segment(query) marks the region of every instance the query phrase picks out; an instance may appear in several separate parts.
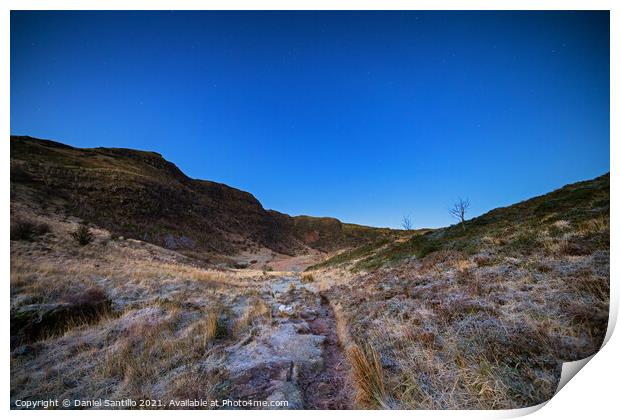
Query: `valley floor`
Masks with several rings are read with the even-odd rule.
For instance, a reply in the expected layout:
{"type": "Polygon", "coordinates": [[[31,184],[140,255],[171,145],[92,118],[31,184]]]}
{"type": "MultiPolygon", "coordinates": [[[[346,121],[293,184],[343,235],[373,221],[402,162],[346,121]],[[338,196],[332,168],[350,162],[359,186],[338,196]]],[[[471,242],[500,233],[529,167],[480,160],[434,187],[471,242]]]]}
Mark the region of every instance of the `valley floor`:
{"type": "MultiPolygon", "coordinates": [[[[317,256],[280,261],[279,267],[217,270],[205,268],[178,253],[133,239],[113,238],[107,231],[94,229],[94,241],[82,247],[70,239],[76,219],[44,219],[51,230],[31,240],[11,241],[11,404],[16,409],[18,400],[68,399],[73,400],[117,399],[156,400],[169,408],[170,401],[286,401],[286,408],[327,409],[368,408],[434,409],[515,408],[537,404],[553,396],[563,361],[586,357],[598,350],[606,330],[609,286],[609,251],[601,250],[575,255],[558,246],[519,257],[441,251],[369,272],[332,267],[302,273],[297,270],[317,256]],[[296,271],[273,271],[285,267],[296,271]]],[[[608,224],[591,229],[608,230],[608,224]]]]}
{"type": "Polygon", "coordinates": [[[321,295],[317,284],[295,272],[264,272],[256,270],[211,270],[192,265],[192,261],[176,253],[140,241],[110,238],[106,231],[95,231],[95,240],[85,247],[63,240],[75,223],[58,221],[53,224],[53,233],[34,241],[13,241],[12,246],[12,324],[11,397],[14,408],[17,400],[67,399],[73,400],[114,399],[154,399],[166,404],[187,399],[218,400],[285,401],[288,408],[352,408],[351,395],[347,391],[347,363],[336,333],[334,316],[329,304],[321,295]]]}

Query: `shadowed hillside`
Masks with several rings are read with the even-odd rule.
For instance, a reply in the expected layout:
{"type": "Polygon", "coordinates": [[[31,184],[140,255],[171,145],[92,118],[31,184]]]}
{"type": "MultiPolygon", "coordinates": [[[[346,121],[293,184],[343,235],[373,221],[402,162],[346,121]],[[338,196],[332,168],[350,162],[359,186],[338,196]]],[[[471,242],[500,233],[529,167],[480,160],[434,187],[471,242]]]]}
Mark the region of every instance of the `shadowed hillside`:
{"type": "Polygon", "coordinates": [[[76,217],[105,228],[117,235],[148,241],[206,261],[216,254],[232,255],[244,251],[251,252],[263,247],[282,254],[293,255],[306,253],[309,247],[322,252],[359,244],[386,234],[389,230],[344,224],[335,218],[293,217],[271,210],[265,210],[257,199],[249,193],[219,183],[188,178],[173,163],[166,161],[159,153],[115,148],[80,149],[51,141],[18,136],[11,136],[11,200],[36,207],[45,212],[53,212],[76,217]]]}

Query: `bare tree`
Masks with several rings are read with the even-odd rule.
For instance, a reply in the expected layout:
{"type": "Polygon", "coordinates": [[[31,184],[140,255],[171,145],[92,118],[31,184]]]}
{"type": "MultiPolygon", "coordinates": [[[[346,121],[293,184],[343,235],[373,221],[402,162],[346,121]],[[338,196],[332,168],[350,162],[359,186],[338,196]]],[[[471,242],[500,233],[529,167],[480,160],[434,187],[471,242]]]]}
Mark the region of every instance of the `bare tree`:
{"type": "Polygon", "coordinates": [[[454,204],[452,208],[449,210],[450,214],[460,222],[465,231],[465,215],[470,206],[469,199],[465,199],[459,198],[454,204]]]}
{"type": "Polygon", "coordinates": [[[404,230],[411,230],[413,229],[413,225],[410,216],[406,215],[404,215],[401,222],[401,226],[402,226],[404,230]]]}

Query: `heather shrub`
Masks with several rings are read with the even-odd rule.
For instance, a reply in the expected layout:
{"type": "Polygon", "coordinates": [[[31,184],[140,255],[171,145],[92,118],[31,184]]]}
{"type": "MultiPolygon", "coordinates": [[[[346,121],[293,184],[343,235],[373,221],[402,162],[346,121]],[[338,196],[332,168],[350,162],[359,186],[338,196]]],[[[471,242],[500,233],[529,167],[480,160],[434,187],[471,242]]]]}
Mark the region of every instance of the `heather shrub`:
{"type": "Polygon", "coordinates": [[[11,223],[10,230],[10,240],[25,240],[30,241],[34,239],[35,237],[43,235],[51,230],[47,223],[36,223],[28,220],[18,219],[11,223]]]}

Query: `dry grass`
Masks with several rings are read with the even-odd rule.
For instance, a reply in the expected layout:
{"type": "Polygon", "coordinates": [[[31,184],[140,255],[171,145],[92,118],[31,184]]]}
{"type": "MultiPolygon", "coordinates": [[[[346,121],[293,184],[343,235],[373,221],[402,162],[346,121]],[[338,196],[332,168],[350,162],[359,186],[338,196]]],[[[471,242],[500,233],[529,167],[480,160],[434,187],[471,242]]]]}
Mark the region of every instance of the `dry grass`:
{"type": "Polygon", "coordinates": [[[340,345],[346,350],[354,344],[348,329],[347,322],[344,312],[341,306],[330,303],[334,315],[336,327],[336,331],[340,345]]]}
{"type": "Polygon", "coordinates": [[[372,347],[368,346],[363,349],[356,345],[351,345],[347,351],[347,356],[352,368],[353,385],[355,389],[355,399],[360,408],[388,408],[387,402],[386,391],[384,383],[384,374],[379,355],[372,347]]]}
{"type": "Polygon", "coordinates": [[[241,335],[249,329],[262,321],[266,321],[271,323],[272,315],[271,307],[263,300],[253,296],[241,316],[236,320],[235,327],[235,332],[237,335],[241,335]]]}
{"type": "Polygon", "coordinates": [[[307,273],[302,276],[301,281],[303,283],[313,283],[315,280],[314,275],[311,273],[307,273]]]}
{"type": "MultiPolygon", "coordinates": [[[[220,399],[224,396],[221,384],[226,382],[226,375],[220,371],[202,371],[199,369],[194,369],[180,374],[172,380],[164,400],[169,400],[173,399],[178,400],[201,400],[212,401],[220,399]]],[[[203,408],[213,408],[209,406],[203,408]]]]}
{"type": "Polygon", "coordinates": [[[336,326],[336,331],[340,345],[344,350],[348,361],[351,367],[351,382],[355,392],[355,400],[359,408],[388,408],[388,400],[384,380],[384,374],[379,355],[377,351],[371,346],[362,348],[353,341],[349,332],[346,319],[341,308],[336,305],[331,305],[335,320],[336,326]]]}
{"type": "Polygon", "coordinates": [[[327,291],[334,308],[339,336],[345,343],[364,343],[372,348],[376,355],[370,355],[360,348],[355,349],[355,360],[351,360],[357,392],[368,407],[372,405],[371,378],[373,359],[383,364],[383,385],[389,404],[408,409],[510,409],[537,404],[550,398],[556,389],[561,361],[582,359],[597,351],[605,334],[609,301],[609,255],[602,241],[608,233],[606,218],[577,224],[560,221],[553,224],[551,233],[531,230],[524,236],[515,230],[505,234],[506,242],[486,239],[483,252],[469,256],[455,251],[440,251],[423,258],[369,273],[362,273],[342,287],[333,284],[327,291]],[[510,253],[499,253],[498,247],[511,246],[518,237],[518,246],[510,253]]]}
{"type": "Polygon", "coordinates": [[[31,241],[35,238],[50,232],[51,231],[50,224],[43,222],[37,222],[19,218],[11,221],[10,228],[10,240],[22,240],[31,241]]]}
{"type": "Polygon", "coordinates": [[[219,355],[214,343],[225,336],[222,332],[222,326],[219,322],[219,314],[215,311],[210,312],[185,328],[186,333],[182,334],[178,333],[182,326],[183,314],[177,311],[168,311],[159,321],[133,323],[128,331],[106,350],[102,361],[91,378],[93,382],[106,382],[113,381],[119,384],[116,394],[140,398],[156,398],[152,391],[162,384],[166,384],[163,388],[168,394],[177,395],[199,394],[204,395],[213,395],[218,376],[208,376],[212,373],[205,373],[206,377],[198,378],[198,373],[201,369],[200,362],[219,355]],[[197,382],[189,389],[182,390],[182,384],[190,384],[190,378],[197,382]],[[183,367],[178,374],[169,378],[165,377],[179,367],[183,367]],[[204,384],[205,388],[196,388],[198,384],[204,384]]]}
{"type": "Polygon", "coordinates": [[[568,286],[575,291],[586,296],[591,296],[599,301],[608,303],[610,292],[610,284],[609,279],[589,274],[585,274],[568,280],[569,282],[568,286]]]}
{"type": "Polygon", "coordinates": [[[24,305],[66,305],[80,309],[76,314],[31,341],[11,358],[11,396],[43,399],[62,396],[73,398],[148,398],[190,395],[214,396],[222,390],[225,374],[214,370],[206,365],[222,366],[223,348],[236,340],[229,332],[236,324],[252,326],[263,319],[269,319],[270,307],[257,297],[257,293],[270,279],[257,277],[256,272],[226,271],[199,268],[188,264],[186,259],[172,252],[136,241],[105,241],[106,233],[93,228],[94,240],[85,248],[65,239],[75,228],[75,223],[54,223],[53,234],[34,242],[17,241],[11,250],[11,303],[14,310],[24,305]],[[247,296],[252,308],[238,320],[229,308],[235,298],[247,296]],[[97,312],[97,316],[83,316],[83,309],[107,298],[114,302],[114,310],[97,312]],[[67,377],[78,384],[68,387],[62,383],[67,377]],[[193,383],[193,389],[182,388],[193,383]]]}
{"type": "Polygon", "coordinates": [[[203,343],[205,344],[214,340],[218,336],[218,332],[221,330],[218,313],[214,311],[210,311],[207,315],[202,333],[203,337],[203,343]]]}
{"type": "Polygon", "coordinates": [[[596,218],[583,221],[577,226],[577,232],[583,236],[595,233],[602,234],[607,234],[610,229],[610,219],[609,215],[604,215],[596,218]]]}
{"type": "Polygon", "coordinates": [[[193,324],[188,335],[191,341],[199,343],[199,348],[204,351],[220,334],[221,336],[224,329],[219,320],[220,314],[216,311],[211,309],[204,318],[193,324]]]}

